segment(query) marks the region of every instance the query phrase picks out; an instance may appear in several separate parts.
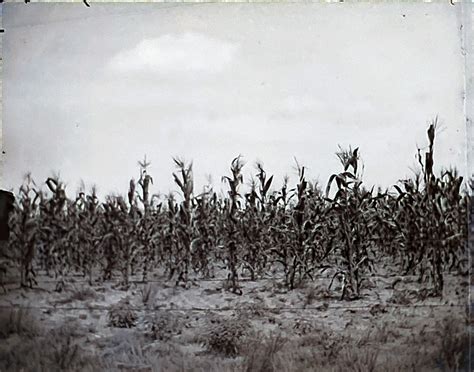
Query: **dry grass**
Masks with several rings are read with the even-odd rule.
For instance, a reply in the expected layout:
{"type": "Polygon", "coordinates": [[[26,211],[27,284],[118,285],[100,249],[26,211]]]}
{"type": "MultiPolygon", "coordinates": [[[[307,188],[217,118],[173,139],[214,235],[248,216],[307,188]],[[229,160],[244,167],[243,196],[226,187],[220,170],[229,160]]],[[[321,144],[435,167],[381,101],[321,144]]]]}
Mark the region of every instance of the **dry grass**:
{"type": "Polygon", "coordinates": [[[279,369],[276,369],[279,362],[277,359],[279,353],[281,352],[285,345],[286,341],[280,334],[271,335],[267,338],[258,332],[252,339],[248,339],[243,360],[243,372],[275,372],[279,369]]]}
{"type": "Polygon", "coordinates": [[[148,306],[149,306],[153,303],[151,303],[154,298],[156,294],[156,287],[151,283],[147,283],[139,289],[139,291],[143,305],[148,306]]]}
{"type": "Polygon", "coordinates": [[[456,318],[447,318],[439,324],[437,332],[415,332],[412,339],[396,333],[397,325],[386,322],[377,323],[371,332],[366,332],[360,337],[353,337],[351,332],[338,333],[328,328],[313,326],[311,330],[298,337],[274,333],[254,332],[247,321],[238,317],[214,317],[213,323],[208,323],[200,338],[206,352],[198,352],[201,348],[187,337],[182,336],[179,331],[184,323],[180,320],[173,319],[174,314],[164,312],[155,318],[155,326],[163,333],[177,337],[156,337],[153,341],[137,328],[124,329],[112,328],[112,336],[98,338],[95,342],[96,357],[81,347],[88,330],[81,328],[79,322],[70,322],[45,333],[36,326],[33,318],[25,314],[12,316],[13,322],[7,321],[11,315],[2,319],[2,329],[8,329],[7,324],[11,324],[9,331],[2,335],[5,341],[0,346],[0,370],[49,371],[124,371],[193,371],[254,372],[326,371],[339,372],[386,371],[390,372],[413,371],[461,371],[466,362],[467,340],[463,328],[464,324],[456,318]]]}
{"type": "Polygon", "coordinates": [[[2,330],[8,329],[9,338],[0,344],[0,371],[39,371],[43,372],[70,371],[100,371],[100,363],[98,359],[81,349],[79,337],[81,333],[74,323],[64,324],[46,333],[38,326],[34,318],[27,314],[20,315],[18,310],[12,318],[12,321],[6,324],[2,324],[2,330]]]}
{"type": "Polygon", "coordinates": [[[377,371],[379,367],[377,361],[379,350],[375,348],[370,347],[366,347],[358,349],[351,347],[346,347],[340,354],[339,362],[337,367],[340,372],[348,371],[349,372],[373,372],[377,371]]]}
{"type": "Polygon", "coordinates": [[[21,309],[2,309],[0,312],[0,338],[5,339],[13,335],[17,335],[27,337],[32,337],[36,336],[39,332],[37,324],[33,315],[29,310],[21,309]]]}
{"type": "Polygon", "coordinates": [[[459,319],[449,318],[445,318],[439,325],[437,333],[439,338],[438,345],[439,349],[438,350],[439,356],[436,360],[444,371],[459,371],[468,365],[470,349],[469,340],[469,335],[467,331],[467,325],[462,323],[459,319]]]}
{"type": "Polygon", "coordinates": [[[68,295],[63,298],[59,300],[54,301],[55,304],[65,304],[70,303],[76,301],[83,302],[92,300],[96,300],[100,297],[104,297],[99,295],[95,289],[90,286],[82,285],[78,287],[73,286],[71,291],[66,292],[68,295]]]}

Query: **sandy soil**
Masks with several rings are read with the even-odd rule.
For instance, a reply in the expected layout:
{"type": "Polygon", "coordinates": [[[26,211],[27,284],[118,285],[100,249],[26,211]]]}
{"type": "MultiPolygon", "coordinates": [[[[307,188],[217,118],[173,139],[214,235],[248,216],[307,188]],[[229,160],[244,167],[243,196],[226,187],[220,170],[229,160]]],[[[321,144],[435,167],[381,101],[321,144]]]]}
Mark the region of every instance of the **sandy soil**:
{"type": "MultiPolygon", "coordinates": [[[[336,285],[328,289],[332,273],[327,272],[293,291],[286,291],[279,279],[241,280],[243,295],[233,294],[225,290],[225,272],[220,272],[217,279],[197,280],[188,288],[177,287],[158,272],[148,284],[141,283],[134,277],[128,291],[118,287],[118,282],[97,283],[90,287],[81,276],[69,277],[62,292],[55,292],[55,280],[44,275],[38,277],[38,287],[34,289],[20,289],[12,277],[6,280],[7,293],[0,295],[0,307],[4,310],[30,307],[29,313],[38,321],[43,336],[67,324],[74,332],[74,343],[79,345],[82,352],[97,358],[108,369],[127,370],[243,370],[243,363],[249,364],[248,351],[241,345],[233,356],[215,347],[208,341],[214,337],[226,337],[229,327],[245,324],[244,336],[231,336],[250,345],[252,340],[270,340],[278,334],[286,346],[274,355],[288,353],[278,362],[302,354],[286,366],[287,370],[299,370],[298,363],[315,355],[304,354],[303,350],[318,351],[319,364],[306,370],[345,370],[341,360],[358,358],[350,350],[377,350],[374,370],[449,370],[444,353],[447,338],[458,340],[460,331],[465,330],[472,320],[467,319],[469,280],[467,276],[447,274],[443,298],[425,298],[426,292],[413,276],[394,276],[386,271],[367,278],[361,299],[344,302],[340,300],[340,287],[336,285]],[[120,328],[110,324],[110,310],[121,307],[122,313],[128,310],[137,317],[130,328],[120,328]],[[175,354],[175,362],[169,359],[175,354]]],[[[467,371],[468,351],[464,342],[459,369],[467,371]]],[[[370,370],[369,366],[362,361],[350,364],[347,370],[370,370]]],[[[15,345],[15,335],[11,335],[4,345],[15,345]]],[[[226,341],[217,339],[217,343],[226,341]]]]}

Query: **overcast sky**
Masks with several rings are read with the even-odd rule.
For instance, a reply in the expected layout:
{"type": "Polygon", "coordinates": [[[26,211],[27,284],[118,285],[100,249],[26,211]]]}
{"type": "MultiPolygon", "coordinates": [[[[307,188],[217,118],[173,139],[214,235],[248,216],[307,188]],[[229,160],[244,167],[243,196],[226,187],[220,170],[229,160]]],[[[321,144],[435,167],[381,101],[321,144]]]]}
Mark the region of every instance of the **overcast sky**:
{"type": "Polygon", "coordinates": [[[240,153],[247,162],[245,175],[255,174],[254,162],[261,159],[269,173],[275,174],[275,186],[280,186],[284,174],[294,176],[294,157],[308,168],[308,175],[325,185],[330,174],[341,169],[335,154],[339,145],[359,147],[365,166],[364,178],[367,184],[387,186],[412,173],[409,168],[415,165],[416,145],[425,146],[427,123],[438,115],[441,126],[435,149],[435,162],[440,166],[454,166],[465,173],[466,130],[463,115],[463,68],[459,7],[439,4],[378,4],[114,4],[85,6],[76,4],[3,4],[3,39],[3,139],[6,158],[3,168],[3,187],[17,189],[25,172],[31,171],[35,180],[42,182],[56,170],[67,183],[70,194],[76,192],[81,178],[88,185],[97,184],[102,194],[127,191],[129,179],[139,174],[137,162],[146,154],[151,163],[150,172],[154,179],[154,193],[175,189],[171,174],[175,169],[171,157],[180,156],[193,161],[196,184],[199,192],[210,173],[215,187],[221,187],[221,176],[229,173],[229,162],[240,153]]]}

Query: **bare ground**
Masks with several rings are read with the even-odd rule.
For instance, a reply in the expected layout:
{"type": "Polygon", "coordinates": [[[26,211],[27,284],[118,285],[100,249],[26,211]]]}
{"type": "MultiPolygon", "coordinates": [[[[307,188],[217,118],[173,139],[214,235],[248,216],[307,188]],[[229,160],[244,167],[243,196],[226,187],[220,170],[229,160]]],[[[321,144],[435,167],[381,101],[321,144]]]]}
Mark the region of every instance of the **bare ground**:
{"type": "MultiPolygon", "coordinates": [[[[327,272],[293,291],[287,291],[278,279],[242,280],[242,296],[225,291],[225,281],[217,279],[197,280],[188,288],[177,287],[159,273],[147,284],[133,281],[128,289],[119,288],[118,282],[97,283],[90,287],[81,276],[69,277],[62,292],[55,292],[55,280],[43,275],[38,277],[38,287],[33,289],[18,288],[16,277],[7,278],[5,286],[8,292],[0,296],[1,317],[0,370],[51,371],[57,370],[160,371],[440,371],[460,370],[468,371],[469,349],[468,327],[472,324],[467,307],[469,280],[467,276],[447,274],[443,298],[430,298],[413,276],[394,276],[384,273],[367,278],[361,299],[341,302],[338,285],[328,289],[331,275],[327,272]]],[[[226,277],[223,271],[218,277],[226,277]]]]}

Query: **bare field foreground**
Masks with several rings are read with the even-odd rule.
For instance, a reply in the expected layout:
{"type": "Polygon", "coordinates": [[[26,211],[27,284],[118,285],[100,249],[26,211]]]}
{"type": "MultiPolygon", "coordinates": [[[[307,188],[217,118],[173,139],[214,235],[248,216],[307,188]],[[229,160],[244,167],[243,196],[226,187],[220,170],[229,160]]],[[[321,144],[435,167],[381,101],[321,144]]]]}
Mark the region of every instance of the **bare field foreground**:
{"type": "Polygon", "coordinates": [[[80,277],[71,277],[61,293],[55,292],[51,281],[44,277],[39,278],[40,285],[35,289],[22,289],[6,284],[9,293],[0,297],[1,323],[0,370],[20,370],[201,371],[468,371],[469,345],[467,307],[468,277],[460,275],[448,275],[442,299],[427,298],[413,276],[394,276],[384,269],[384,274],[367,277],[360,299],[341,302],[338,285],[328,291],[331,275],[323,275],[291,291],[286,290],[278,279],[241,280],[242,296],[229,293],[223,287],[225,281],[214,279],[197,281],[188,288],[177,287],[158,274],[147,284],[132,280],[129,290],[125,291],[112,284],[88,284],[80,277]]]}
{"type": "Polygon", "coordinates": [[[293,189],[285,182],[279,190],[272,189],[273,176],[268,177],[261,164],[256,164],[257,176],[247,193],[243,189],[242,162],[239,156],[232,161],[229,175],[222,178],[228,187],[228,195],[220,195],[210,188],[195,196],[191,165],[175,158],[178,172],[172,175],[181,192],[179,200],[149,193],[153,178],[147,173],[148,161],[141,162],[139,183],[132,180],[126,197],[112,194],[100,203],[94,189],[79,191],[74,200],[67,197],[64,184],[57,178],[48,178],[46,193],[27,176],[15,200],[9,220],[11,231],[9,242],[1,249],[0,275],[3,293],[0,297],[0,371],[8,371],[302,371],[469,371],[471,314],[469,302],[469,222],[472,211],[473,180],[466,181],[453,169],[434,172],[434,140],[436,122],[427,131],[429,143],[423,155],[418,149],[419,173],[384,191],[363,186],[358,148],[337,152],[343,169],[329,178],[325,191],[307,180],[304,167],[297,164],[299,181],[293,189]]]}

